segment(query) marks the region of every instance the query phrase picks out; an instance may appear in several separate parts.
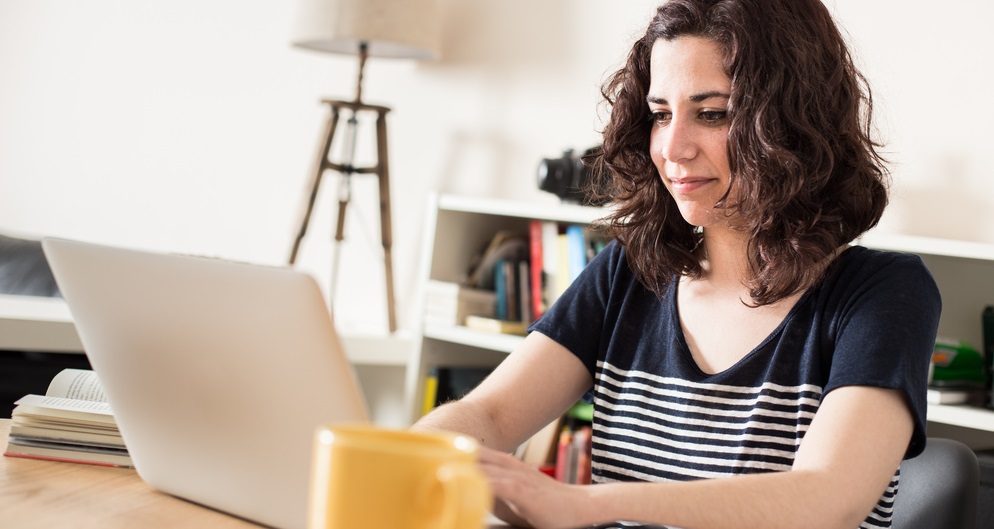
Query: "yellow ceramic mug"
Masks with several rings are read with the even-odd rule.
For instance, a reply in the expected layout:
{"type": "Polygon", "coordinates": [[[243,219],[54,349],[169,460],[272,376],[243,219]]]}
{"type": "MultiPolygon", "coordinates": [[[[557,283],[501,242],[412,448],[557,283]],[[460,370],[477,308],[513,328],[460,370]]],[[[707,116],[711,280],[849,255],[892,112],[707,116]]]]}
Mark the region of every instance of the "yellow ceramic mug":
{"type": "Polygon", "coordinates": [[[309,529],[478,529],[482,527],[492,501],[489,485],[477,466],[478,443],[466,436],[444,433],[427,433],[385,429],[362,425],[329,425],[318,429],[314,444],[309,504],[309,529]]]}

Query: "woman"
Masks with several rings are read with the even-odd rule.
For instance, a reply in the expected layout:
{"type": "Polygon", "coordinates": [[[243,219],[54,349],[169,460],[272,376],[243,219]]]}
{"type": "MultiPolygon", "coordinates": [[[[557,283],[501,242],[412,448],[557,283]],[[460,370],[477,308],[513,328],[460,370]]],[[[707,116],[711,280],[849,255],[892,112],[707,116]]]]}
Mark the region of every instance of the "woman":
{"type": "Polygon", "coordinates": [[[870,250],[848,244],[878,222],[886,202],[885,173],[869,133],[871,98],[827,9],[817,0],[672,0],[659,8],[644,37],[633,46],[626,64],[604,87],[612,108],[601,160],[612,176],[615,208],[609,219],[616,241],[597,257],[508,359],[472,393],[427,415],[414,428],[455,430],[476,436],[487,447],[480,459],[497,496],[496,514],[518,526],[575,527],[621,520],[693,528],[889,527],[901,459],[918,455],[924,443],[926,373],[938,322],[940,299],[934,282],[918,257],[870,250]],[[594,401],[593,487],[560,484],[506,454],[590,390],[594,401]]]}

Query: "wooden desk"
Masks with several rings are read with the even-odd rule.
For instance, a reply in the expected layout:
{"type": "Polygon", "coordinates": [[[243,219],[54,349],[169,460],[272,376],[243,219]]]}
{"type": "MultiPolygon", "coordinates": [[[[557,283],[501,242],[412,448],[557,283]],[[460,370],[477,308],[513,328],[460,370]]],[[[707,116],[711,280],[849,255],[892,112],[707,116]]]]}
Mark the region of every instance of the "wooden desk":
{"type": "MultiPolygon", "coordinates": [[[[22,529],[127,529],[140,528],[144,529],[202,527],[214,529],[256,529],[264,527],[154,490],[142,481],[134,469],[117,468],[0,456],[0,526],[22,529]]],[[[0,419],[0,446],[5,451],[10,427],[10,419],[0,419]]],[[[513,529],[492,516],[487,521],[487,529],[513,529]]]]}
{"type": "MultiPolygon", "coordinates": [[[[0,456],[0,526],[22,529],[58,529],[63,527],[85,529],[204,527],[223,529],[259,528],[260,526],[231,516],[154,490],[142,481],[134,470],[0,456]]],[[[10,420],[3,418],[0,422],[0,446],[6,449],[10,420]]]]}

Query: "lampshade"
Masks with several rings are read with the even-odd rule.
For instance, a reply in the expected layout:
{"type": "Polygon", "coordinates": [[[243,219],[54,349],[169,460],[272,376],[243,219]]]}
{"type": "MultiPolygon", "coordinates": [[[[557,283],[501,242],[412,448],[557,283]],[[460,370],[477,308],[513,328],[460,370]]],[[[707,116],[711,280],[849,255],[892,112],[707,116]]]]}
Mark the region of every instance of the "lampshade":
{"type": "Polygon", "coordinates": [[[368,55],[378,57],[420,59],[438,59],[440,47],[440,23],[438,9],[438,0],[300,0],[299,10],[292,41],[295,46],[318,51],[342,54],[358,54],[360,41],[368,43],[368,55]]]}

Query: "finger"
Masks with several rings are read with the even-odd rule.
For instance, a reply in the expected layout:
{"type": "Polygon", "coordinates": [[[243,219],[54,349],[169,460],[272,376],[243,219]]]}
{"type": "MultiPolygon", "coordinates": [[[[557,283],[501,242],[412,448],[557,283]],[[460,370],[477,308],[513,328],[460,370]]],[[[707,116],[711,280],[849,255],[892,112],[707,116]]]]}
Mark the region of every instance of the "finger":
{"type": "Polygon", "coordinates": [[[484,447],[480,447],[478,460],[482,463],[498,464],[501,463],[506,464],[514,461],[518,461],[515,457],[509,454],[484,447]]]}

